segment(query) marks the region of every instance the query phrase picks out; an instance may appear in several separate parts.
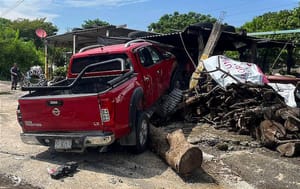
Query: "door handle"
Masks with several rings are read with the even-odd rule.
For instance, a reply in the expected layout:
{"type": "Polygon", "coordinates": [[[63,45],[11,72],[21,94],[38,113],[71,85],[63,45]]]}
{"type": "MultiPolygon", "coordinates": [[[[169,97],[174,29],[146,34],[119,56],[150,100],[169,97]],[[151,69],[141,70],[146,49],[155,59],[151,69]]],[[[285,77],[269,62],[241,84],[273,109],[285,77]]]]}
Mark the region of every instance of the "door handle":
{"type": "Polygon", "coordinates": [[[151,79],[148,77],[144,76],[144,81],[149,81],[151,79]]]}

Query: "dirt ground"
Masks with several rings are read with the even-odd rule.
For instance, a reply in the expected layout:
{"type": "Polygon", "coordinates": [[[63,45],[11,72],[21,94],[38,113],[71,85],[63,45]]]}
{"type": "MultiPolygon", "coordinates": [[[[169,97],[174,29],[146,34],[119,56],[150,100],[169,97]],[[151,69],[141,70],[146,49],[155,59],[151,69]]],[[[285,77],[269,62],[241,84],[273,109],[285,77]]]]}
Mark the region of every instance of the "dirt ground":
{"type": "Polygon", "coordinates": [[[23,144],[20,139],[21,128],[17,122],[16,115],[17,99],[25,93],[19,90],[14,91],[10,91],[10,82],[0,81],[0,188],[120,188],[124,189],[129,188],[142,188],[147,189],[157,188],[162,189],[175,188],[186,189],[193,188],[197,189],[206,188],[210,189],[229,188],[300,188],[300,163],[299,158],[285,158],[281,157],[276,153],[261,147],[254,141],[251,138],[214,130],[206,124],[188,124],[183,122],[171,124],[170,127],[179,128],[183,128],[187,136],[189,142],[197,144],[204,151],[204,161],[202,167],[197,170],[190,175],[184,176],[179,176],[169,167],[155,154],[149,150],[144,153],[137,155],[132,154],[126,151],[126,149],[116,145],[108,149],[108,152],[102,153],[92,150],[82,154],[70,153],[59,153],[51,151],[47,147],[23,144]],[[52,179],[46,169],[55,168],[70,161],[76,161],[79,165],[79,171],[72,176],[57,180],[52,179]]]}

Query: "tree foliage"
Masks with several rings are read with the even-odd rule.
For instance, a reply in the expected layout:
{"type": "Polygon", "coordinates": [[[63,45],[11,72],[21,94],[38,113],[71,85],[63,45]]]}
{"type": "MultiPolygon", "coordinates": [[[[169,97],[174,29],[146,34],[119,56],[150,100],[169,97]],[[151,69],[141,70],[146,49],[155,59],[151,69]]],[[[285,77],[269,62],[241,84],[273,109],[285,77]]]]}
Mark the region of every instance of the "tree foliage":
{"type": "Polygon", "coordinates": [[[43,66],[44,58],[44,46],[43,42],[35,33],[36,29],[41,28],[45,30],[48,35],[55,35],[58,30],[57,27],[50,22],[45,22],[46,18],[42,18],[33,20],[25,19],[18,19],[13,21],[2,18],[0,18],[0,75],[0,79],[9,79],[10,75],[9,70],[13,63],[17,63],[21,71],[25,72],[29,70],[31,66],[38,65],[43,66]]]}
{"type": "Polygon", "coordinates": [[[214,22],[217,20],[209,15],[203,15],[198,13],[192,12],[190,12],[186,14],[181,14],[177,11],[172,14],[166,14],[161,17],[158,22],[155,23],[151,23],[148,27],[148,31],[151,31],[161,33],[166,33],[173,32],[177,30],[181,30],[188,26],[188,25],[200,22],[204,23],[207,22],[214,22]]]}
{"type": "Polygon", "coordinates": [[[98,17],[97,19],[91,20],[89,19],[84,21],[84,23],[80,26],[83,26],[81,27],[85,29],[101,26],[109,26],[110,24],[108,22],[100,20],[98,17]]]}
{"type": "MultiPolygon", "coordinates": [[[[261,32],[272,31],[285,30],[300,29],[300,6],[295,8],[290,10],[283,10],[276,12],[269,12],[264,14],[260,16],[255,17],[251,22],[247,22],[240,28],[247,30],[247,32],[261,32]]],[[[287,60],[287,50],[282,48],[268,48],[262,49],[257,53],[260,55],[260,61],[274,64],[273,63],[277,55],[282,51],[282,53],[279,58],[279,62],[281,62],[276,65],[285,64],[287,60]]],[[[276,39],[289,40],[298,43],[300,42],[300,33],[291,33],[289,34],[272,35],[260,36],[260,37],[276,39]]],[[[293,57],[294,63],[300,62],[300,58],[299,54],[300,52],[299,48],[295,48],[293,57]]]]}
{"type": "MultiPolygon", "coordinates": [[[[297,7],[291,10],[284,10],[277,12],[269,12],[264,14],[260,16],[255,17],[251,22],[247,22],[240,28],[248,30],[246,31],[249,32],[261,32],[268,31],[287,30],[296,29],[300,28],[300,6],[297,7]]],[[[280,35],[272,36],[273,38],[280,39],[296,40],[299,41],[299,35],[297,34],[286,34],[284,35],[280,35]]]]}
{"type": "Polygon", "coordinates": [[[37,49],[42,48],[44,47],[43,42],[37,35],[36,37],[35,31],[36,29],[41,28],[45,30],[48,36],[55,35],[58,30],[56,26],[55,26],[50,22],[45,22],[46,18],[42,18],[33,20],[25,19],[18,19],[14,21],[11,23],[11,27],[16,30],[19,30],[20,34],[20,38],[21,38],[25,41],[33,41],[37,49]]]}
{"type": "Polygon", "coordinates": [[[6,80],[10,78],[10,75],[9,70],[13,63],[18,63],[20,70],[24,72],[28,70],[31,66],[36,65],[41,65],[43,54],[35,48],[33,41],[25,41],[19,38],[19,31],[13,29],[9,27],[4,27],[0,32],[0,79],[6,79],[6,80]]]}
{"type": "Polygon", "coordinates": [[[67,68],[63,66],[59,67],[58,66],[56,70],[54,70],[53,75],[54,76],[66,77],[67,73],[67,68]]]}
{"type": "MultiPolygon", "coordinates": [[[[48,57],[48,61],[52,63],[56,66],[60,67],[61,66],[65,66],[65,65],[67,62],[66,52],[71,50],[67,48],[57,47],[53,47],[49,46],[48,48],[48,52],[50,56],[48,57]]],[[[70,58],[69,56],[68,58],[70,58]]]]}
{"type": "Polygon", "coordinates": [[[11,24],[12,22],[10,20],[3,18],[0,17],[0,28],[4,28],[12,25],[11,24]]]}

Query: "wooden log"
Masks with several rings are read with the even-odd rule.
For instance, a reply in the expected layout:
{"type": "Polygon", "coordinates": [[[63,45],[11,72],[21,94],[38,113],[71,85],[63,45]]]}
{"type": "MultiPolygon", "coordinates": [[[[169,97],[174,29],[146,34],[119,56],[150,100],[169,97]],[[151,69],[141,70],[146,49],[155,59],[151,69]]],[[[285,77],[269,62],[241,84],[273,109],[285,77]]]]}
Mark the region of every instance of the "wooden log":
{"type": "Polygon", "coordinates": [[[296,122],[290,117],[285,121],[284,126],[288,131],[293,132],[298,132],[299,130],[298,126],[296,125],[298,125],[297,122],[296,122]]]}
{"type": "Polygon", "coordinates": [[[152,125],[150,127],[150,146],[159,156],[165,160],[167,164],[171,166],[177,173],[182,174],[187,174],[198,168],[200,168],[202,163],[203,158],[202,155],[202,151],[198,147],[187,142],[183,133],[181,129],[175,131],[171,133],[166,133],[162,128],[158,128],[152,125]]]}
{"type": "Polygon", "coordinates": [[[281,138],[285,137],[286,135],[286,131],[282,124],[272,120],[265,120],[260,123],[259,130],[257,133],[258,134],[257,138],[261,140],[262,144],[267,147],[272,148],[277,145],[277,141],[281,138]]]}
{"type": "Polygon", "coordinates": [[[285,156],[290,157],[295,156],[295,155],[300,153],[300,143],[287,143],[279,145],[276,149],[282,156],[285,156]]]}

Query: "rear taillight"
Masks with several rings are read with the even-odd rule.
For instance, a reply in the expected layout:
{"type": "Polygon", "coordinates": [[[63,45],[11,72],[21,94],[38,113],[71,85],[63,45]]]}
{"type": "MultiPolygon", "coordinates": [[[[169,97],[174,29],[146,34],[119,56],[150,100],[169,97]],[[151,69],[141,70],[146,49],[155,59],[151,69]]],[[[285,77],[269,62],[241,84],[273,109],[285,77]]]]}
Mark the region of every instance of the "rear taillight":
{"type": "Polygon", "coordinates": [[[24,123],[23,125],[22,115],[20,110],[20,106],[18,105],[16,112],[17,116],[17,119],[20,126],[23,127],[24,123]]]}
{"type": "Polygon", "coordinates": [[[112,126],[114,123],[114,102],[109,99],[101,99],[100,102],[100,114],[103,125],[104,126],[112,126]]]}

